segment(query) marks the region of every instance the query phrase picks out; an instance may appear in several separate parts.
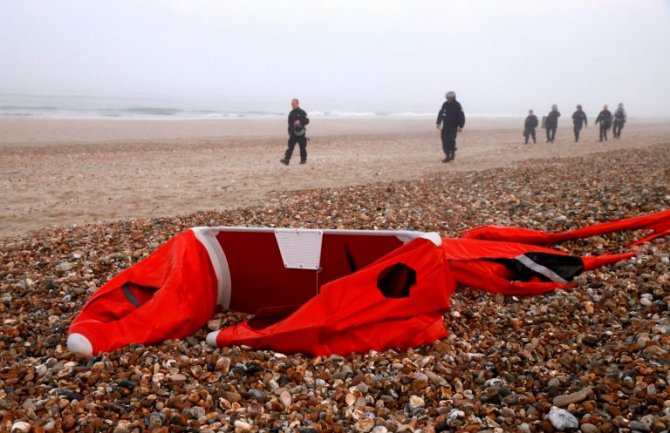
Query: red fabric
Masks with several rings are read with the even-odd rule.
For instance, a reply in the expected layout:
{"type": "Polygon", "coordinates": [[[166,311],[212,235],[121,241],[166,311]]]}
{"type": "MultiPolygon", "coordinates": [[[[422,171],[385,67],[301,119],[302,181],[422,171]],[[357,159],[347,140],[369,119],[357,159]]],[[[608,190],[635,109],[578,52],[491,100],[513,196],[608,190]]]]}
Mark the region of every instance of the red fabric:
{"type": "Polygon", "coordinates": [[[595,269],[602,266],[615,263],[619,261],[628,259],[636,255],[634,252],[630,252],[626,253],[610,255],[592,256],[583,257],[582,260],[585,266],[585,270],[590,270],[595,269]]]}
{"type": "Polygon", "coordinates": [[[302,304],[317,294],[323,285],[352,273],[352,265],[357,270],[373,262],[404,244],[394,236],[376,236],[371,240],[369,236],[350,235],[324,236],[322,241],[321,268],[319,272],[300,269],[287,269],[284,265],[274,232],[250,232],[220,231],[216,237],[225,253],[230,271],[232,291],[230,305],[231,310],[255,314],[260,308],[302,304]]]}
{"type": "Polygon", "coordinates": [[[635,242],[631,246],[646,242],[661,236],[670,234],[670,209],[656,213],[609,222],[601,223],[569,231],[554,233],[512,227],[488,226],[477,228],[464,232],[463,237],[473,239],[483,239],[495,241],[509,241],[535,245],[554,245],[565,241],[579,239],[609,233],[627,230],[650,230],[654,233],[635,242]]]}
{"type": "MultiPolygon", "coordinates": [[[[499,259],[512,259],[517,256],[531,252],[538,252],[565,256],[569,253],[533,245],[509,242],[499,242],[487,240],[443,238],[442,247],[450,264],[452,274],[458,285],[473,287],[492,293],[517,296],[536,295],[562,288],[570,287],[570,284],[565,284],[553,282],[531,281],[527,282],[517,281],[512,281],[512,274],[508,268],[494,260],[499,259]]],[[[586,271],[632,257],[635,253],[625,253],[616,255],[606,255],[594,257],[581,257],[586,271]]]]}
{"type": "Polygon", "coordinates": [[[384,350],[391,347],[404,347],[429,343],[447,335],[441,314],[449,307],[449,298],[455,287],[448,271],[449,267],[440,248],[426,239],[415,239],[356,273],[324,285],[320,293],[288,316],[261,329],[255,329],[247,322],[223,329],[217,334],[216,343],[220,346],[243,344],[256,348],[266,348],[283,352],[301,352],[323,355],[335,353],[346,354],[371,350],[384,350]],[[381,271],[398,263],[406,265],[416,271],[416,284],[411,288],[408,298],[386,298],[377,286],[377,278],[381,271]]]}
{"type": "MultiPolygon", "coordinates": [[[[220,330],[215,341],[220,346],[241,344],[284,352],[301,352],[324,355],[410,347],[429,343],[448,335],[441,316],[449,306],[449,297],[458,284],[507,295],[535,295],[570,286],[564,283],[542,281],[534,277],[527,281],[514,281],[514,274],[504,263],[521,255],[536,253],[563,256],[568,254],[541,246],[573,239],[622,230],[646,229],[654,232],[642,240],[670,234],[670,210],[658,213],[555,234],[523,229],[490,226],[468,231],[463,239],[444,238],[440,247],[421,237],[397,248],[399,241],[392,237],[372,245],[359,237],[323,242],[322,272],[291,270],[261,260],[278,260],[278,251],[250,243],[234,249],[246,240],[236,234],[216,237],[228,258],[232,283],[231,307],[254,311],[267,306],[253,320],[220,330]],[[397,268],[413,270],[414,274],[401,272],[392,278],[388,289],[379,281],[397,268]]],[[[215,311],[217,299],[217,281],[208,253],[191,230],[172,239],[147,258],[112,279],[93,295],[73,322],[68,332],[82,334],[92,343],[94,353],[113,350],[131,343],[147,344],[190,335],[202,327],[215,311]]],[[[581,258],[584,271],[631,257],[634,252],[581,258]]]]}
{"type": "Polygon", "coordinates": [[[129,268],[114,278],[93,294],[69,328],[68,334],[78,333],[87,337],[93,348],[93,354],[110,351],[133,343],[150,344],[173,338],[182,338],[193,334],[209,320],[215,311],[217,296],[217,281],[207,252],[196,238],[193,232],[189,230],[173,238],[141,262],[129,268]],[[130,282],[140,286],[153,287],[156,291],[130,289],[141,306],[137,307],[125,296],[122,286],[130,282]]]}

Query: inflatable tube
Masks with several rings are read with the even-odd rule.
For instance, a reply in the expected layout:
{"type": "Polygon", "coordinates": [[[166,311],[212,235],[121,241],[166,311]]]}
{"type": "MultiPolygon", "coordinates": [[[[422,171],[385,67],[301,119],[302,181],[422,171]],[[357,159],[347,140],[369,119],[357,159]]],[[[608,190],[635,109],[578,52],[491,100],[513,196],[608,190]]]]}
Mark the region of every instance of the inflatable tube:
{"type": "Polygon", "coordinates": [[[110,351],[132,343],[149,344],[190,335],[202,328],[218,307],[256,314],[253,319],[210,333],[205,340],[212,345],[224,346],[239,344],[285,352],[300,352],[324,355],[410,347],[428,343],[448,335],[441,316],[449,307],[449,298],[457,286],[464,285],[506,295],[535,295],[570,286],[573,279],[585,271],[632,257],[633,252],[592,257],[580,257],[546,247],[554,243],[617,231],[644,229],[654,232],[638,242],[670,234],[670,215],[669,211],[596,225],[559,233],[549,233],[525,229],[490,226],[467,231],[461,239],[441,238],[435,233],[396,231],[364,231],[222,227],[198,227],[178,235],[141,262],[125,270],[93,294],[69,328],[67,342],[69,351],[88,354],[110,351]]]}

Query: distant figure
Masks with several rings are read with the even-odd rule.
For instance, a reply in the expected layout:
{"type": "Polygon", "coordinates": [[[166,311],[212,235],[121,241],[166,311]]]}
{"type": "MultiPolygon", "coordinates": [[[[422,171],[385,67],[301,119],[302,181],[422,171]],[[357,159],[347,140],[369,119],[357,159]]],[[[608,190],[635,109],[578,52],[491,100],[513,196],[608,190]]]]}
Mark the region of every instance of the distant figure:
{"type": "Polygon", "coordinates": [[[557,108],[558,107],[554,104],[551,111],[546,117],[545,125],[546,131],[547,143],[553,143],[555,138],[556,131],[558,124],[558,119],[561,115],[557,108]]]}
{"type": "Polygon", "coordinates": [[[288,114],[288,134],[289,132],[288,146],[284,158],[279,161],[288,166],[296,143],[299,144],[301,161],[300,164],[306,164],[307,159],[306,144],[307,146],[306,130],[305,126],[309,124],[309,120],[306,112],[299,107],[299,100],[295,97],[291,102],[292,111],[288,114]]]}
{"type": "Polygon", "coordinates": [[[600,125],[600,137],[599,141],[602,142],[603,140],[607,141],[607,130],[611,127],[612,119],[612,113],[608,110],[608,106],[604,104],[603,110],[599,114],[597,118],[595,123],[600,125]]]}
{"type": "Polygon", "coordinates": [[[620,138],[623,127],[627,119],[626,111],[625,111],[623,103],[619,103],[617,109],[614,114],[613,127],[613,138],[620,138]]]}
{"type": "Polygon", "coordinates": [[[465,122],[465,116],[461,104],[457,101],[455,92],[449,91],[446,95],[446,100],[438,113],[436,124],[436,128],[441,130],[441,135],[442,145],[445,156],[442,162],[448,162],[454,160],[456,148],[456,139],[457,133],[461,132],[465,122]]]}
{"type": "Polygon", "coordinates": [[[572,116],[573,122],[573,128],[575,139],[576,144],[579,140],[580,132],[582,128],[587,126],[587,117],[585,113],[584,113],[580,104],[578,104],[575,111],[572,116]]]}
{"type": "Polygon", "coordinates": [[[529,113],[524,122],[524,128],[523,135],[525,139],[525,144],[528,144],[529,137],[532,137],[533,143],[536,143],[536,127],[539,125],[537,116],[533,114],[533,110],[529,110],[529,113]]]}

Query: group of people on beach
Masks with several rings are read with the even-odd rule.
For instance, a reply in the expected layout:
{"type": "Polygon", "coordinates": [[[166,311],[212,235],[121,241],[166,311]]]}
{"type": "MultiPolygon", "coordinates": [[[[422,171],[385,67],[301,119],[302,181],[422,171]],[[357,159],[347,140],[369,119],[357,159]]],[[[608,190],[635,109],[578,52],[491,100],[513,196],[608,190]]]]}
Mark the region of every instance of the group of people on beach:
{"type": "MultiPolygon", "coordinates": [[[[456,99],[455,91],[448,91],[445,96],[445,101],[438,112],[436,123],[436,128],[441,131],[442,148],[445,156],[442,162],[449,162],[455,160],[457,134],[462,132],[465,122],[465,116],[462,106],[456,99]]],[[[307,160],[307,148],[306,126],[310,122],[306,112],[300,108],[298,99],[294,98],[291,102],[292,109],[288,116],[288,146],[283,158],[279,161],[285,165],[289,165],[296,143],[300,150],[300,164],[305,164],[307,160]]],[[[608,140],[607,133],[612,126],[614,138],[620,138],[622,130],[627,118],[623,103],[619,103],[616,111],[613,115],[605,104],[594,123],[599,124],[599,141],[608,140]]],[[[542,120],[542,126],[546,131],[546,143],[553,143],[558,125],[558,119],[561,115],[555,103],[546,117],[545,115],[542,120]]],[[[530,139],[536,144],[536,128],[541,124],[531,108],[524,122],[523,136],[527,145],[530,139]]],[[[588,125],[588,120],[581,104],[578,104],[572,116],[575,142],[579,142],[581,130],[588,125]]]]}
{"type": "MultiPolygon", "coordinates": [[[[608,105],[604,105],[603,109],[597,116],[595,123],[599,125],[599,141],[607,140],[607,133],[612,126],[614,138],[620,138],[623,127],[627,119],[627,115],[623,103],[619,103],[617,109],[613,115],[609,110],[608,105]]],[[[558,118],[562,115],[554,103],[549,114],[542,119],[542,126],[546,131],[546,143],[553,143],[558,125],[558,118]]],[[[586,115],[581,104],[577,104],[575,112],[572,115],[575,143],[579,142],[581,130],[587,126],[588,122],[586,115]]],[[[524,143],[528,144],[529,138],[532,138],[533,143],[536,143],[536,134],[535,130],[539,124],[538,119],[531,108],[524,122],[524,127],[523,136],[525,140],[524,143]]]]}
{"type": "MultiPolygon", "coordinates": [[[[436,128],[441,131],[441,137],[443,150],[445,157],[442,162],[449,162],[455,159],[456,145],[456,137],[458,133],[462,131],[465,123],[465,116],[461,105],[456,99],[456,95],[454,91],[448,91],[445,96],[446,100],[441,107],[438,113],[436,124],[436,128]]],[[[306,164],[307,160],[306,146],[309,139],[306,136],[306,127],[309,123],[309,119],[306,112],[300,108],[298,99],[294,98],[291,102],[292,109],[288,116],[288,146],[283,158],[279,159],[281,163],[288,166],[295,148],[297,143],[300,151],[300,164],[306,164]]]]}

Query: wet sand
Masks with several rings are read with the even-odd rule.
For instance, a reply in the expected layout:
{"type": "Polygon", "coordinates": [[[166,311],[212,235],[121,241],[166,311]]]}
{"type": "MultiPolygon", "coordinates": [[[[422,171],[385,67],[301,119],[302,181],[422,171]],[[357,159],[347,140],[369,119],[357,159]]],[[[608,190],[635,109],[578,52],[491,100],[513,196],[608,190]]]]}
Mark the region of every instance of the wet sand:
{"type": "Polygon", "coordinates": [[[0,237],[19,235],[42,227],[105,222],[128,218],[161,217],[186,214],[200,210],[221,210],[262,204],[273,199],[272,192],[366,184],[373,182],[416,178],[431,173],[478,170],[497,167],[508,167],[529,159],[561,158],[620,149],[643,148],[660,144],[670,144],[670,122],[630,120],[624,129],[622,139],[598,143],[596,127],[591,125],[583,131],[582,143],[573,143],[571,126],[563,119],[554,145],[544,144],[543,130],[538,129],[538,144],[524,145],[521,130],[522,119],[471,118],[458,139],[457,160],[448,164],[441,163],[442,154],[439,135],[432,118],[338,119],[316,119],[309,126],[309,163],[303,166],[296,164],[299,159],[297,147],[290,167],[278,163],[286,147],[285,122],[280,119],[187,121],[0,119],[0,237]]]}

